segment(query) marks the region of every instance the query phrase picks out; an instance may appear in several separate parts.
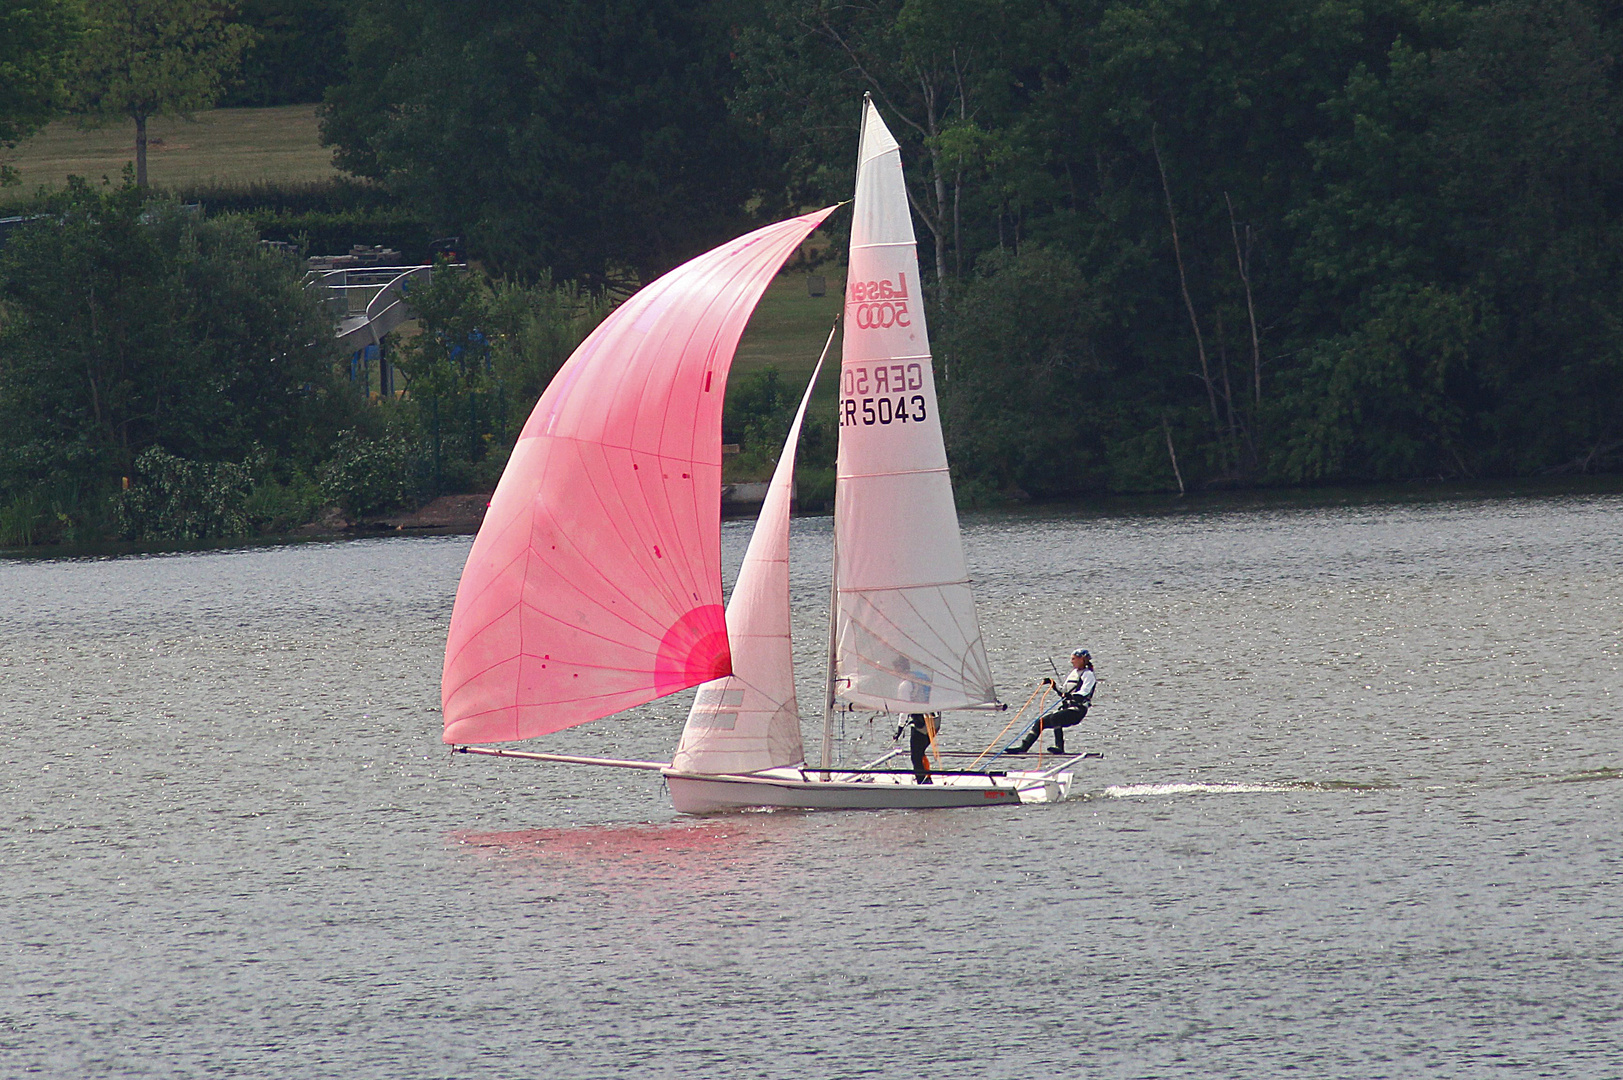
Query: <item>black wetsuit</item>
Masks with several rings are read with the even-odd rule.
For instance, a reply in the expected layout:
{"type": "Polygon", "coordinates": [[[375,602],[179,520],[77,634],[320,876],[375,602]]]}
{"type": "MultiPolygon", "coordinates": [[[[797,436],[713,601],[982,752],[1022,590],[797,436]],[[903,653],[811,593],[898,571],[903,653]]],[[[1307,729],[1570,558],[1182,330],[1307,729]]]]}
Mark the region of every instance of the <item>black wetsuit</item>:
{"type": "Polygon", "coordinates": [[[916,782],[922,784],[931,783],[930,768],[927,755],[931,741],[925,714],[910,714],[906,725],[909,729],[911,760],[916,782]]]}
{"type": "Polygon", "coordinates": [[[1079,724],[1086,716],[1092,699],[1095,679],[1084,680],[1084,672],[1091,676],[1092,668],[1074,669],[1059,688],[1061,699],[1055,710],[1038,718],[1021,742],[1008,748],[1009,752],[1020,753],[1028,751],[1044,731],[1052,731],[1055,739],[1054,751],[1064,753],[1064,729],[1079,724]]]}

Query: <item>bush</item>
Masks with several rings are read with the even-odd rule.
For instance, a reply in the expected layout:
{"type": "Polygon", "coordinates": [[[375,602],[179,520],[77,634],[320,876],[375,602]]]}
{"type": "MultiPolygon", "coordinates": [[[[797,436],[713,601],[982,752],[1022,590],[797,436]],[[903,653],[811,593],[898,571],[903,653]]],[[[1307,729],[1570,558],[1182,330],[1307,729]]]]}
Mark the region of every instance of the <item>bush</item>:
{"type": "Polygon", "coordinates": [[[369,437],[353,430],[342,433],[334,445],[331,457],[319,470],[320,488],[327,500],[337,504],[351,517],[360,518],[406,505],[414,488],[411,445],[404,436],[392,431],[376,437],[369,437]]]}
{"type": "Polygon", "coordinates": [[[729,388],[724,406],[722,425],[722,441],[739,445],[741,451],[726,462],[728,476],[742,480],[766,479],[774,468],[798,403],[775,367],[768,366],[748,375],[729,388]]]}
{"type": "Polygon", "coordinates": [[[134,462],[137,477],[115,506],[118,531],[123,538],[140,541],[183,541],[236,538],[250,534],[247,504],[253,484],[253,463],[187,461],[155,446],[143,451],[134,462]]]}
{"type": "Polygon", "coordinates": [[[91,539],[95,524],[158,539],[242,534],[248,526],[233,519],[193,519],[178,498],[194,484],[220,483],[235,489],[239,480],[216,470],[265,452],[287,461],[318,461],[334,432],[352,425],[361,400],[336,378],[337,348],[329,315],[302,283],[302,269],[285,255],[264,248],[241,218],[206,219],[138,188],[96,189],[76,180],[47,213],[14,234],[0,253],[0,503],[38,494],[67,516],[61,538],[91,539]],[[121,495],[121,479],[146,472],[146,491],[130,501],[121,495]],[[141,455],[155,446],[185,466],[168,463],[141,455]],[[101,507],[117,504],[125,517],[106,522],[101,507]]]}
{"type": "Polygon", "coordinates": [[[962,499],[991,501],[996,493],[1014,497],[1062,495],[1104,486],[1096,471],[1102,457],[1099,363],[1091,340],[1100,318],[1098,295],[1069,259],[1034,246],[1016,255],[993,253],[981,260],[976,278],[961,289],[942,319],[943,332],[937,336],[938,375],[945,436],[962,499]]]}
{"type": "Polygon", "coordinates": [[[572,283],[555,284],[545,275],[533,286],[491,279],[477,268],[454,269],[440,265],[429,282],[411,289],[412,306],[422,332],[395,344],[394,358],[414,404],[411,410],[426,451],[426,482],[432,492],[490,490],[536,400],[571,353],[612,309],[608,297],[583,290],[572,283]]]}
{"type": "Polygon", "coordinates": [[[245,504],[250,526],[257,533],[281,533],[307,523],[316,517],[324,503],[323,492],[319,484],[296,466],[286,480],[282,480],[268,473],[257,478],[245,504]]]}
{"type": "Polygon", "coordinates": [[[40,492],[30,492],[18,496],[0,508],[0,547],[28,546],[42,542],[50,519],[50,508],[48,502],[40,492]]]}

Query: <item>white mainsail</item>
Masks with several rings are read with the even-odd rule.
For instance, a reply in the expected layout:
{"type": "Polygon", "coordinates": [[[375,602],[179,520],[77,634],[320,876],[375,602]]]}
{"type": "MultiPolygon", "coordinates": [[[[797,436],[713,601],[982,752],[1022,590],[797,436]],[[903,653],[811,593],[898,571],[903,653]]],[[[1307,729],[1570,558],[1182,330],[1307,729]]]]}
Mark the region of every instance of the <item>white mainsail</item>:
{"type": "Polygon", "coordinates": [[[804,416],[823,362],[819,360],[791,425],[725,613],[734,674],[701,684],[671,766],[674,771],[685,773],[746,773],[803,762],[804,756],[793,672],[789,578],[790,501],[796,451],[804,416]]]}
{"type": "Polygon", "coordinates": [[[903,714],[990,705],[997,701],[971,595],[941,430],[918,274],[916,246],[898,146],[870,100],[865,100],[848,268],[841,375],[836,505],[836,604],[832,690],[838,706],[903,714]]]}

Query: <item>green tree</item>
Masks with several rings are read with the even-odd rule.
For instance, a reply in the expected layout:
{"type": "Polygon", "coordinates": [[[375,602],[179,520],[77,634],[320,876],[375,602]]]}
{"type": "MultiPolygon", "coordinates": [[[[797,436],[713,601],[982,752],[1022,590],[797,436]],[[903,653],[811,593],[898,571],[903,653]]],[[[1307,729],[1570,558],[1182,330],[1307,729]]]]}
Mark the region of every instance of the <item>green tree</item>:
{"type": "Polygon", "coordinates": [[[977,272],[948,306],[938,334],[937,353],[942,371],[944,431],[965,496],[1023,494],[1043,496],[1106,488],[1102,442],[1108,419],[1108,389],[1095,338],[1100,328],[1103,306],[1071,260],[1040,247],[1029,246],[1020,253],[995,253],[982,260],[977,272]]]}
{"type": "Polygon", "coordinates": [[[770,136],[788,161],[794,201],[849,199],[854,174],[860,97],[869,92],[901,144],[912,209],[932,243],[934,279],[944,284],[965,268],[963,222],[967,190],[995,162],[1007,163],[1017,148],[1000,126],[1010,121],[1036,78],[1029,46],[1042,38],[1053,21],[1044,5],[1031,0],[886,0],[860,4],[829,0],[770,0],[756,10],[738,36],[737,55],[745,86],[735,97],[735,110],[770,136]]]}
{"type": "Polygon", "coordinates": [[[612,308],[607,299],[570,283],[554,284],[545,272],[532,284],[490,278],[479,268],[457,269],[441,265],[427,285],[412,289],[411,301],[421,332],[395,344],[395,355],[432,471],[430,486],[437,490],[484,489],[494,485],[511,447],[541,393],[573,351],[612,308]]]}
{"type": "Polygon", "coordinates": [[[342,79],[346,55],[347,5],[339,0],[239,0],[238,20],[253,32],[254,38],[242,55],[241,79],[227,90],[221,106],[264,106],[320,102],[327,86],[342,79]]]}
{"type": "Polygon", "coordinates": [[[86,0],[87,31],[78,78],[77,109],[88,117],[104,120],[129,118],[135,125],[135,182],[140,187],[147,183],[147,125],[150,118],[169,113],[186,113],[214,105],[238,70],[243,50],[254,37],[246,27],[227,21],[232,7],[217,0],[86,0]]]}
{"type": "MultiPolygon", "coordinates": [[[[81,26],[76,7],[62,0],[23,3],[19,0],[0,0],[0,148],[10,149],[61,112],[65,101],[65,84],[72,65],[70,52],[81,26]]],[[[0,184],[16,182],[15,170],[0,162],[0,184]]]]}
{"type": "Polygon", "coordinates": [[[466,237],[471,249],[498,272],[529,277],[548,267],[562,280],[641,282],[741,230],[745,204],[762,186],[760,149],[728,112],[725,97],[737,80],[728,61],[729,36],[720,5],[661,0],[574,0],[537,7],[482,0],[366,0],[353,16],[350,80],[330,92],[322,131],[341,167],[380,180],[450,230],[466,237]]]}
{"type": "Polygon", "coordinates": [[[1326,312],[1321,338],[1305,354],[1324,379],[1303,378],[1298,385],[1289,474],[1388,477],[1414,474],[1488,475],[1603,468],[1623,449],[1623,322],[1618,315],[1619,286],[1623,283],[1623,213],[1615,194],[1623,185],[1617,52],[1622,24],[1602,4],[1503,0],[1458,14],[1450,40],[1426,50],[1398,40],[1385,66],[1358,70],[1327,108],[1339,130],[1313,145],[1323,186],[1298,210],[1304,310],[1326,312]],[[1415,363],[1448,375],[1415,382],[1415,363]],[[1408,356],[1409,379],[1394,378],[1402,355],[1408,356]],[[1417,437],[1415,419],[1428,418],[1428,437],[1417,437]]]}
{"type": "Polygon", "coordinates": [[[151,198],[135,185],[103,192],[78,182],[0,252],[0,503],[42,491],[73,490],[86,502],[118,489],[143,451],[155,445],[188,462],[241,462],[263,453],[286,463],[318,461],[335,433],[353,421],[356,397],[336,384],[336,347],[329,318],[302,286],[301,269],[293,259],[264,247],[240,218],[203,219],[171,201],[151,198]]]}

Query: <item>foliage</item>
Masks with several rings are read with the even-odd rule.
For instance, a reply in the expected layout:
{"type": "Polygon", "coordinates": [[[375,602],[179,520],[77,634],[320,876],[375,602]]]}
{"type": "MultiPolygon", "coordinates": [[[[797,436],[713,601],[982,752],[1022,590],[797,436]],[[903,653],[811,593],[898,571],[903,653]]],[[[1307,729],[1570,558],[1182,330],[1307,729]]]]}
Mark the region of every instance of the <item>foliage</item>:
{"type": "Polygon", "coordinates": [[[282,467],[316,460],[359,403],[335,384],[335,349],[330,324],[318,301],[302,289],[300,268],[292,259],[261,246],[251,229],[236,218],[205,219],[131,185],[99,192],[77,181],[49,213],[12,237],[0,259],[0,502],[34,491],[78,491],[91,502],[119,489],[143,452],[153,445],[192,463],[242,462],[259,447],[282,467]]]}
{"type": "Polygon", "coordinates": [[[185,541],[235,538],[249,533],[247,505],[252,485],[253,463],[187,461],[156,446],[150,446],[134,460],[135,481],[116,503],[119,532],[124,539],[143,541],[185,541]]]}
{"type": "Polygon", "coordinates": [[[941,0],[768,0],[745,22],[736,53],[745,84],[733,107],[774,141],[801,196],[842,197],[849,190],[856,98],[868,90],[901,141],[937,330],[948,438],[964,489],[1007,494],[1200,486],[1599,469],[1623,465],[1623,288],[1619,78],[1623,15],[1596,0],[1372,0],[1358,4],[1312,0],[1082,0],[972,4],[941,0]],[[1087,405],[1058,414],[1053,401],[1079,385],[1087,405]]]}
{"type": "Polygon", "coordinates": [[[740,453],[726,462],[729,473],[742,477],[768,477],[775,466],[800,397],[790,390],[775,367],[769,366],[755,372],[729,387],[724,404],[722,435],[723,442],[740,446],[740,453]]]}
{"type": "Polygon", "coordinates": [[[269,455],[262,455],[254,461],[260,466],[244,506],[251,532],[262,534],[283,533],[314,520],[324,505],[324,492],[300,462],[277,462],[269,455]]]}
{"type": "Polygon", "coordinates": [[[993,253],[982,261],[977,275],[950,306],[936,339],[945,433],[962,477],[992,491],[1043,495],[1103,488],[1101,438],[1105,422],[1100,410],[1102,368],[1092,340],[1101,319],[1101,304],[1071,263],[1048,250],[1032,246],[1019,253],[993,253]]]}
{"type": "Polygon", "coordinates": [[[214,105],[239,67],[243,49],[253,40],[251,30],[225,19],[230,7],[218,0],[85,0],[87,29],[77,81],[76,108],[91,119],[127,118],[135,122],[135,180],[140,187],[146,184],[146,123],[152,117],[173,112],[184,113],[214,105]]]}
{"type": "Polygon", "coordinates": [[[400,251],[403,259],[416,263],[430,260],[434,243],[442,238],[426,218],[377,184],[343,177],[328,181],[236,184],[214,183],[178,188],[173,193],[181,203],[200,205],[208,215],[227,213],[243,216],[264,239],[292,243],[312,255],[345,254],[355,245],[380,245],[400,251]]]}
{"type": "Polygon", "coordinates": [[[822,202],[849,199],[856,160],[858,104],[863,93],[871,93],[902,144],[913,208],[932,242],[935,279],[940,284],[964,271],[962,227],[965,193],[975,176],[997,183],[1012,164],[1013,145],[983,122],[990,111],[1010,112],[1026,95],[1028,45],[1049,28],[1050,16],[1042,4],[1028,0],[888,0],[859,4],[827,0],[767,0],[737,37],[737,56],[745,84],[737,98],[737,111],[750,119],[787,159],[792,199],[822,202]]]}
{"type": "MultiPolygon", "coordinates": [[[[0,5],[0,149],[10,149],[61,112],[66,94],[66,82],[71,66],[71,51],[80,28],[78,7],[63,0],[48,0],[23,4],[8,0],[0,5]]],[[[15,181],[14,169],[0,163],[0,185],[15,181]]]]}
{"type": "Polygon", "coordinates": [[[322,493],[328,502],[338,504],[351,518],[360,518],[405,505],[413,494],[412,445],[400,431],[386,431],[377,437],[369,437],[352,430],[340,433],[329,458],[320,469],[319,480],[322,493]]]}
{"type": "MultiPolygon", "coordinates": [[[[804,388],[790,385],[772,365],[729,381],[722,422],[722,442],[739,446],[739,452],[723,458],[724,479],[731,483],[769,480],[777,465],[804,388]]],[[[834,417],[812,404],[803,420],[795,457],[797,506],[804,511],[832,506],[838,433],[834,417]]]]}
{"type": "Polygon", "coordinates": [[[478,268],[458,269],[441,264],[427,285],[412,288],[409,299],[422,332],[397,343],[394,360],[405,379],[415,420],[424,437],[431,474],[428,486],[435,491],[493,487],[507,453],[543,390],[576,347],[610,311],[609,299],[570,283],[554,284],[546,273],[533,285],[491,278],[478,268]]]}
{"type": "Polygon", "coordinates": [[[327,86],[341,77],[345,60],[346,5],[338,0],[239,0],[238,20],[253,32],[253,40],[243,52],[240,81],[228,90],[221,104],[225,106],[269,106],[319,102],[327,86]]]}
{"type": "Polygon", "coordinates": [[[500,272],[531,278],[544,269],[571,280],[626,283],[643,280],[740,231],[743,205],[762,184],[760,153],[742,125],[729,117],[725,97],[736,81],[727,60],[729,29],[721,6],[665,0],[570,1],[537,7],[478,0],[367,0],[356,5],[350,40],[351,81],[330,91],[322,132],[342,169],[380,180],[453,234],[464,235],[479,259],[500,272]]]}

